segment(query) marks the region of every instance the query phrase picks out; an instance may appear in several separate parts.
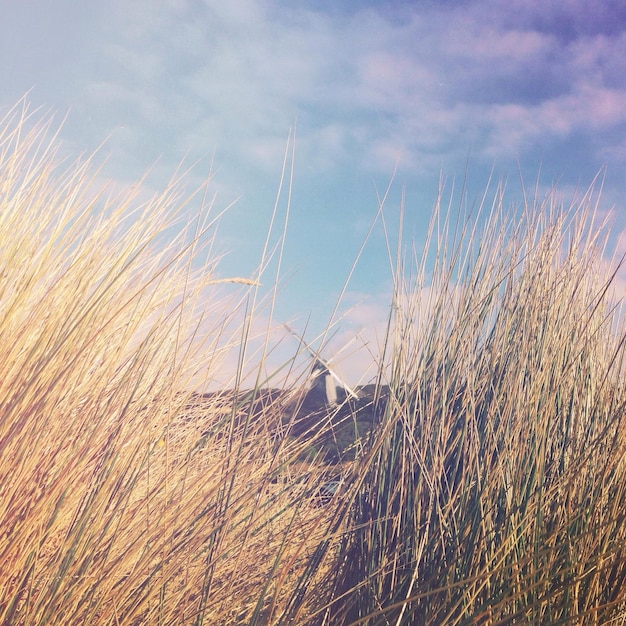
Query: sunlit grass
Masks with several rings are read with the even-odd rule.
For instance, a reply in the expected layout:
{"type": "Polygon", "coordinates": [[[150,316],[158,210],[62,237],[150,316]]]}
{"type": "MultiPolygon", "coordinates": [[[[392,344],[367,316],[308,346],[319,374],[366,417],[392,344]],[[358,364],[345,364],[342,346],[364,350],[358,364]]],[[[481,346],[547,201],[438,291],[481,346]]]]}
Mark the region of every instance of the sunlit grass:
{"type": "Polygon", "coordinates": [[[569,208],[555,205],[552,196],[507,213],[499,193],[486,213],[464,223],[451,224],[451,216],[436,210],[430,237],[435,249],[398,264],[389,337],[389,394],[366,456],[361,462],[353,501],[346,514],[349,531],[343,540],[339,565],[327,581],[337,599],[330,610],[331,622],[446,624],[489,623],[602,623],[626,615],[625,510],[625,429],[626,398],[624,348],[626,337],[623,315],[610,295],[615,267],[607,268],[604,258],[606,230],[600,227],[593,208],[598,196],[590,192],[569,208]],[[426,284],[427,258],[434,251],[434,271],[426,284]]]}
{"type": "MultiPolygon", "coordinates": [[[[215,220],[201,193],[183,195],[180,179],[152,200],[99,188],[91,161],[61,167],[46,124],[18,106],[1,122],[0,141],[0,622],[4,624],[396,624],[607,623],[626,618],[624,415],[626,411],[624,317],[611,285],[619,263],[606,263],[606,227],[598,224],[592,191],[565,208],[550,197],[531,199],[519,210],[507,211],[500,191],[474,217],[462,220],[437,204],[424,251],[397,251],[386,343],[372,400],[336,407],[318,423],[303,420],[297,372],[271,393],[266,389],[296,367],[297,353],[269,381],[266,360],[272,345],[249,351],[252,332],[263,298],[258,284],[273,249],[268,237],[259,270],[249,276],[220,277],[209,249],[215,220]],[[216,378],[231,351],[239,355],[231,389],[201,396],[203,384],[216,378]],[[337,494],[320,502],[319,485],[341,476],[337,494]]],[[[268,323],[278,291],[269,287],[268,323]]]]}
{"type": "Polygon", "coordinates": [[[319,511],[305,517],[291,486],[271,490],[269,479],[281,469],[283,451],[270,441],[267,420],[251,413],[251,401],[208,397],[199,405],[188,383],[210,377],[203,369],[220,367],[220,358],[245,331],[235,329],[224,342],[226,329],[245,300],[222,296],[215,288],[224,283],[255,287],[256,279],[214,277],[212,259],[199,269],[195,260],[211,218],[205,216],[178,227],[187,202],[175,183],[160,196],[142,203],[130,194],[110,198],[106,190],[97,190],[87,164],[58,168],[41,122],[31,123],[22,109],[15,109],[4,123],[2,133],[0,231],[0,327],[2,354],[0,361],[0,617],[7,624],[219,623],[247,611],[270,574],[275,551],[294,560],[319,511]],[[288,524],[298,526],[289,544],[283,542],[288,524]]]}

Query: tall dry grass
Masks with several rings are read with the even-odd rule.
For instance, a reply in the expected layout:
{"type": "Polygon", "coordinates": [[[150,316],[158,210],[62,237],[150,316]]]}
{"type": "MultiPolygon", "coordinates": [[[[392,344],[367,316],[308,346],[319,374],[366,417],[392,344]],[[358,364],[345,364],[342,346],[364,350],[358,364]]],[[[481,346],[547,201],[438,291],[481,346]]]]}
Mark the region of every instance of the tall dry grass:
{"type": "MultiPolygon", "coordinates": [[[[247,291],[231,296],[218,293],[213,259],[203,243],[210,244],[211,213],[201,206],[193,209],[201,217],[186,218],[198,196],[184,197],[176,179],[161,195],[144,201],[131,192],[117,195],[99,186],[90,161],[61,167],[48,122],[18,106],[2,120],[0,138],[0,624],[167,624],[234,623],[248,615],[267,615],[280,593],[273,575],[285,583],[290,573],[275,564],[298,559],[310,534],[315,537],[317,511],[307,514],[306,483],[273,485],[272,480],[291,453],[272,440],[271,425],[277,414],[253,399],[256,394],[193,396],[191,382],[210,378],[224,353],[248,333],[249,319],[239,326],[232,320],[251,298],[247,291]]],[[[225,282],[244,283],[243,290],[255,289],[254,281],[236,277],[225,282]]]]}
{"type": "Polygon", "coordinates": [[[590,191],[569,207],[559,206],[554,195],[528,202],[517,211],[506,207],[499,189],[490,207],[483,206],[471,220],[453,222],[451,213],[437,206],[424,256],[398,259],[388,345],[390,363],[389,398],[379,409],[380,421],[356,476],[356,485],[343,521],[346,529],[333,573],[323,582],[332,592],[322,613],[330,623],[407,624],[593,624],[622,623],[626,618],[626,400],[625,321],[611,285],[621,261],[606,265],[606,231],[596,213],[597,195],[590,191]]]}
{"type": "MultiPolygon", "coordinates": [[[[454,221],[454,211],[436,205],[425,251],[397,254],[386,346],[371,406],[340,407],[319,425],[296,423],[301,398],[297,385],[269,395],[264,361],[272,346],[247,351],[260,298],[255,280],[234,277],[242,291],[223,293],[210,246],[213,218],[200,193],[185,196],[177,179],[160,195],[148,200],[99,188],[90,160],[61,167],[46,122],[17,106],[0,126],[0,624],[65,624],[537,624],[622,623],[626,616],[624,415],[626,411],[624,317],[611,289],[619,262],[606,264],[606,225],[599,228],[592,191],[565,208],[551,195],[508,211],[501,190],[470,219],[454,221]],[[366,414],[373,427],[340,468],[329,468],[316,454],[341,419],[361,425],[366,414]],[[233,390],[202,396],[192,392],[218,370],[227,350],[239,352],[233,390]],[[320,483],[340,470],[344,480],[336,496],[322,507],[315,495],[320,483]],[[248,391],[238,387],[251,366],[259,366],[256,381],[248,391]]],[[[270,290],[270,310],[278,292],[270,290]]]]}

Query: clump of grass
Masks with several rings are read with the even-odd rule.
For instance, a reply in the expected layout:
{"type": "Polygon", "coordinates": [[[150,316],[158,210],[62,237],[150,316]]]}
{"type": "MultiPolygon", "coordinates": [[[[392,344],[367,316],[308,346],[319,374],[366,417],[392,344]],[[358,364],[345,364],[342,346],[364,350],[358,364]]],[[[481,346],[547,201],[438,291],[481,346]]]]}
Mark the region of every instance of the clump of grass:
{"type": "Polygon", "coordinates": [[[623,314],[611,296],[611,285],[620,262],[608,269],[604,258],[606,229],[598,228],[594,195],[591,191],[567,209],[557,204],[553,195],[507,212],[499,190],[490,210],[452,228],[451,215],[437,207],[427,246],[423,257],[398,261],[388,344],[390,372],[384,382],[389,386],[389,399],[379,410],[379,424],[356,474],[353,498],[343,520],[346,529],[334,571],[323,584],[332,591],[319,610],[331,623],[401,624],[605,623],[626,616],[626,463],[625,327],[623,314]]]}
{"type": "Polygon", "coordinates": [[[0,578],[0,624],[170,624],[231,623],[255,614],[259,620],[281,599],[276,577],[284,583],[309,536],[317,536],[320,512],[309,504],[309,487],[302,480],[275,487],[271,481],[287,459],[300,453],[281,449],[272,438],[273,401],[261,406],[253,401],[259,392],[206,396],[200,404],[191,383],[211,378],[224,351],[237,346],[250,320],[238,328],[233,319],[246,305],[247,292],[229,298],[215,290],[226,281],[256,289],[256,279],[215,277],[215,260],[210,257],[198,266],[211,225],[210,207],[194,209],[201,217],[184,218],[191,199],[182,195],[177,181],[152,200],[141,200],[132,192],[116,195],[97,186],[90,161],[60,168],[47,122],[17,106],[2,121],[0,133],[0,578]]]}
{"type": "MultiPolygon", "coordinates": [[[[566,210],[550,195],[509,213],[499,189],[490,208],[461,223],[437,205],[423,256],[397,254],[386,350],[371,398],[324,412],[319,423],[300,413],[305,401],[297,384],[267,391],[266,342],[250,364],[252,327],[259,301],[258,277],[218,278],[210,252],[211,206],[192,210],[176,179],[161,195],[146,200],[97,188],[91,161],[59,167],[47,124],[16,107],[0,125],[0,624],[334,624],[605,623],[626,618],[624,416],[626,412],[624,315],[613,299],[612,282],[620,263],[605,264],[605,228],[598,228],[592,191],[566,210]],[[232,348],[240,353],[232,389],[202,395],[193,391],[219,371],[222,356],[232,348]],[[319,498],[320,485],[331,478],[338,489],[319,498]],[[234,297],[217,290],[224,282],[240,284],[234,297]],[[241,389],[241,380],[257,368],[252,389],[241,389]],[[331,448],[341,465],[328,464],[331,448]]],[[[268,237],[260,267],[266,268],[273,248],[268,237]]]]}

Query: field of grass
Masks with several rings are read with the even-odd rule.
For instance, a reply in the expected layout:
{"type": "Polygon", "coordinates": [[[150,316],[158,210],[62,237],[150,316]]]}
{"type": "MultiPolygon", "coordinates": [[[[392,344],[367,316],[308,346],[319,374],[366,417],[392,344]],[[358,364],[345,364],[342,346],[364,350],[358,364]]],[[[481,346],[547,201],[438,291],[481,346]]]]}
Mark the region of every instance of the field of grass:
{"type": "Polygon", "coordinates": [[[17,107],[0,124],[0,623],[8,625],[277,624],[626,624],[626,323],[615,280],[621,261],[606,260],[607,225],[600,224],[592,191],[565,207],[551,194],[510,211],[500,190],[468,219],[436,204],[425,251],[398,251],[385,351],[375,385],[361,402],[350,401],[311,420],[299,386],[266,389],[263,352],[258,358],[259,382],[246,390],[238,381],[250,363],[246,350],[258,294],[256,277],[218,278],[211,252],[212,210],[203,208],[202,192],[184,196],[178,180],[152,200],[99,187],[90,160],[60,166],[46,123],[17,107]],[[239,354],[240,370],[224,393],[196,394],[218,369],[229,350],[239,354]],[[319,500],[320,487],[331,479],[340,481],[336,495],[319,500]]]}

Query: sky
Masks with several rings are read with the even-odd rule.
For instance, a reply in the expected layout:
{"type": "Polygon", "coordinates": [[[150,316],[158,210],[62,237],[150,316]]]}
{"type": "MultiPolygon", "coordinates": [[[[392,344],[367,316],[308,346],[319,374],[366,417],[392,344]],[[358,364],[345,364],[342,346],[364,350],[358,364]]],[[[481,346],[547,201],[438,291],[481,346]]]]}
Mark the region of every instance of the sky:
{"type": "MultiPolygon", "coordinates": [[[[512,205],[521,198],[519,181],[548,190],[556,183],[565,196],[586,188],[600,171],[605,176],[601,209],[612,214],[612,244],[626,253],[626,4],[621,0],[467,0],[463,1],[345,0],[91,0],[0,0],[0,113],[27,94],[30,105],[52,111],[64,122],[59,137],[67,154],[89,154],[105,141],[103,174],[125,186],[151,171],[143,184],[153,190],[162,189],[181,162],[192,166],[188,176],[192,188],[211,172],[217,207],[233,205],[221,222],[215,250],[224,255],[219,271],[223,276],[252,276],[257,267],[277,194],[288,137],[295,138],[290,210],[282,265],[284,277],[274,315],[313,339],[327,323],[378,208],[379,199],[393,178],[384,213],[391,233],[396,225],[403,196],[406,237],[420,247],[442,177],[448,190],[466,180],[469,201],[480,194],[490,178],[507,180],[512,205]]],[[[390,305],[390,268],[383,229],[378,224],[368,242],[344,294],[337,342],[361,333],[359,341],[375,342],[372,332],[383,325],[390,305]]],[[[363,355],[341,365],[353,382],[362,378],[363,355]]],[[[281,217],[287,208],[283,192],[281,217]]]]}

